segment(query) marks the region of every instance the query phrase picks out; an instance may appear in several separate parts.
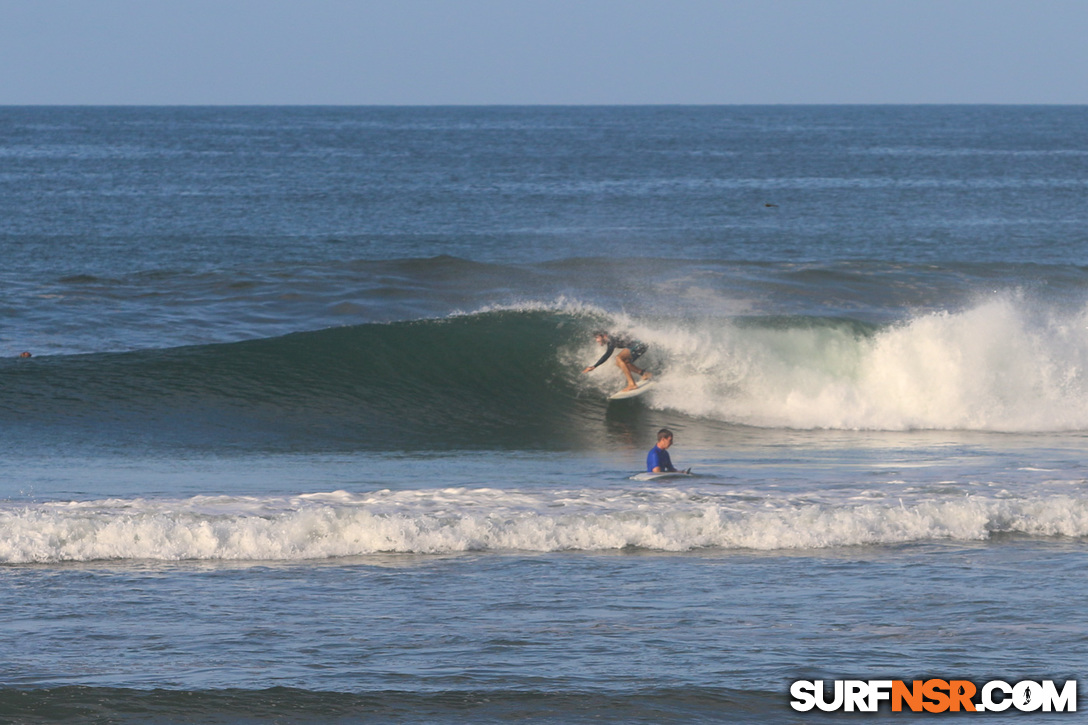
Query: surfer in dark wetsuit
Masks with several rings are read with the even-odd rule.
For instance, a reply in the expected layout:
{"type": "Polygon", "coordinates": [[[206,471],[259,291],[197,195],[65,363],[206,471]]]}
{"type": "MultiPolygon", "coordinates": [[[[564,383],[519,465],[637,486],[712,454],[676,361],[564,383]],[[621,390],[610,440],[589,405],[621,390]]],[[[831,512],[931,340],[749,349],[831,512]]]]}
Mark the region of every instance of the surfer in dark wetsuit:
{"type": "Polygon", "coordinates": [[[583,373],[591,372],[610,358],[615,351],[617,365],[626,377],[628,385],[624,390],[634,390],[637,386],[632,373],[637,374],[644,380],[650,379],[651,374],[634,365],[635,361],[647,351],[648,345],[637,340],[616,336],[604,331],[594,331],[594,338],[599,345],[607,346],[606,351],[596,363],[584,369],[583,373]]]}

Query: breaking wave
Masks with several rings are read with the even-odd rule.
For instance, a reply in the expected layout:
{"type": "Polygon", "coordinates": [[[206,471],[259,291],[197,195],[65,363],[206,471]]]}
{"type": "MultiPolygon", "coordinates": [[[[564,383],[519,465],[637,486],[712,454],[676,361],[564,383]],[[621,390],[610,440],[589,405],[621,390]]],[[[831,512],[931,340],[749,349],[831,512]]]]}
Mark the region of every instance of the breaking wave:
{"type": "Polygon", "coordinates": [[[493,308],[436,319],[335,328],[243,342],[129,352],[49,357],[0,363],[0,421],[11,434],[101,436],[189,442],[201,445],[354,446],[381,448],[572,448],[600,445],[602,421],[634,416],[637,410],[663,411],[690,422],[795,429],[1057,431],[1088,430],[1088,310],[1061,313],[1009,296],[956,312],[924,313],[896,324],[878,324],[845,318],[765,316],[669,320],[614,315],[573,302],[493,308]],[[579,372],[600,355],[589,331],[602,325],[627,332],[651,344],[643,363],[657,375],[658,386],[637,401],[609,407],[605,398],[622,384],[618,371],[609,363],[588,376],[579,372]]]}
{"type": "Polygon", "coordinates": [[[1082,538],[1088,536],[1088,499],[1061,495],[1021,499],[971,497],[903,502],[817,504],[786,500],[753,502],[731,495],[673,489],[582,490],[537,492],[458,488],[361,493],[335,492],[286,497],[203,496],[181,500],[122,499],[6,505],[0,511],[0,562],[11,564],[109,560],[201,560],[268,561],[327,559],[385,553],[415,553],[603,551],[633,548],[669,553],[700,549],[799,550],[849,546],[892,545],[935,540],[982,541],[999,534],[1082,538]]]}

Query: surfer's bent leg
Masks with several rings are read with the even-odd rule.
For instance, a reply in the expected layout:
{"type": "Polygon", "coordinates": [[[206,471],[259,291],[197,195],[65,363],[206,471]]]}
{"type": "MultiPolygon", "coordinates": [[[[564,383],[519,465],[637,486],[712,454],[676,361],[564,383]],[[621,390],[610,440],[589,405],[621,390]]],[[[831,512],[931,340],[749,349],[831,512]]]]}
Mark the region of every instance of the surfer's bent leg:
{"type": "Polygon", "coordinates": [[[632,371],[638,374],[645,380],[650,378],[651,374],[636,366],[634,362],[647,351],[648,345],[640,342],[633,346],[629,352],[630,358],[628,364],[632,371]]]}
{"type": "Polygon", "coordinates": [[[626,377],[628,384],[626,390],[632,390],[637,387],[631,371],[638,369],[633,366],[631,359],[631,352],[627,349],[617,350],[616,363],[626,377]]]}

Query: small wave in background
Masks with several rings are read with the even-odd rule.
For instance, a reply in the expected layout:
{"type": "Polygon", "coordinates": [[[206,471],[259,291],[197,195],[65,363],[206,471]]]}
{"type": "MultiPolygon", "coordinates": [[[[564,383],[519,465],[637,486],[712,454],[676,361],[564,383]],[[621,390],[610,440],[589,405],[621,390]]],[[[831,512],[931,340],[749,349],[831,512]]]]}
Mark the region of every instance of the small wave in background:
{"type": "Polygon", "coordinates": [[[132,560],[302,561],[391,553],[432,554],[636,550],[679,552],[703,549],[778,550],[894,545],[932,541],[972,542],[1007,534],[1081,539],[1088,536],[1088,500],[1071,496],[923,498],[864,501],[848,500],[817,502],[803,496],[789,497],[675,488],[637,489],[622,487],[612,490],[558,490],[539,492],[477,488],[315,493],[292,497],[199,496],[187,499],[115,499],[0,507],[0,524],[7,533],[0,543],[0,562],[10,564],[132,560]]]}

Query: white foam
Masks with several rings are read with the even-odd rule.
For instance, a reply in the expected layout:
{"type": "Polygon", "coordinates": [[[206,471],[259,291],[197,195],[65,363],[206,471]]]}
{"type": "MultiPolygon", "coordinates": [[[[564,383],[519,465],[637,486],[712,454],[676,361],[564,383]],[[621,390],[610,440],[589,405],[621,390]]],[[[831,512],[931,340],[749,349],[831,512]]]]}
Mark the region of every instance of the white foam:
{"type": "Polygon", "coordinates": [[[0,507],[0,561],[8,564],[108,560],[302,560],[396,552],[440,554],[473,551],[603,551],[632,547],[671,552],[705,548],[774,550],[893,544],[944,539],[963,541],[983,540],[1000,531],[1037,536],[1088,537],[1088,499],[1062,495],[1023,499],[970,497],[902,503],[874,502],[805,503],[806,499],[765,499],[669,488],[540,492],[503,491],[496,489],[447,489],[355,494],[336,492],[295,497],[201,497],[183,500],[116,500],[0,507]]]}
{"type": "Polygon", "coordinates": [[[725,319],[669,327],[643,326],[636,334],[653,345],[648,360],[663,367],[655,392],[646,399],[652,406],[744,425],[806,429],[890,430],[959,429],[1013,432],[1088,430],[1088,309],[1065,312],[1035,308],[1017,295],[998,297],[965,311],[925,314],[867,335],[857,335],[849,325],[776,326],[740,325],[725,319]]]}
{"type": "Polygon", "coordinates": [[[510,303],[482,305],[469,311],[463,310],[455,310],[447,316],[451,318],[476,316],[507,312],[523,313],[540,312],[551,312],[579,317],[603,318],[610,316],[604,309],[596,305],[561,295],[551,301],[532,300],[528,299],[510,303]]]}

